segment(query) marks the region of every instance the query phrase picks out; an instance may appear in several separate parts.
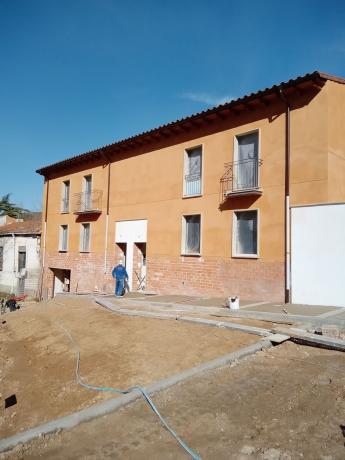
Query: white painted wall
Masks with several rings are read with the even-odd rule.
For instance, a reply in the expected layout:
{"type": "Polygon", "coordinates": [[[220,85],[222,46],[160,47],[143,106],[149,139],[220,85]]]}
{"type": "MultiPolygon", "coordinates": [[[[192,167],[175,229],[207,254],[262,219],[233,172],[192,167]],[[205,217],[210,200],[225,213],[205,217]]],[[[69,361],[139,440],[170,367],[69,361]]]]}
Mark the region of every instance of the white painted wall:
{"type": "Polygon", "coordinates": [[[19,273],[18,272],[18,252],[19,246],[26,246],[26,267],[27,273],[25,279],[25,292],[31,295],[35,294],[37,289],[40,270],[40,239],[36,236],[15,236],[15,239],[11,236],[0,236],[0,246],[3,246],[3,269],[0,273],[0,291],[16,293],[19,273]]]}
{"type": "Polygon", "coordinates": [[[320,205],[291,208],[291,272],[292,302],[305,304],[318,305],[345,306],[345,204],[320,205]]]}
{"type": "Polygon", "coordinates": [[[129,221],[120,221],[116,222],[116,226],[115,243],[127,243],[126,268],[128,275],[128,282],[130,289],[132,289],[133,281],[132,279],[133,265],[134,243],[147,243],[147,220],[133,220],[129,221]]]}

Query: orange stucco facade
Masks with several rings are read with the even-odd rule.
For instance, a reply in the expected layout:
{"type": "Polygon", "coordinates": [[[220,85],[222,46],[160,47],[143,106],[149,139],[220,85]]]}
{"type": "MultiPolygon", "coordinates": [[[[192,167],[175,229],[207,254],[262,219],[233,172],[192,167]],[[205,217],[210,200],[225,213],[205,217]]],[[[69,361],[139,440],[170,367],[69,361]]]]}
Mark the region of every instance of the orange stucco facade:
{"type": "MultiPolygon", "coordinates": [[[[147,220],[146,262],[146,289],[154,292],[211,295],[237,295],[245,299],[284,301],[285,246],[286,134],[286,105],[282,99],[276,97],[266,103],[256,102],[250,107],[240,106],[238,110],[174,132],[113,152],[108,148],[106,155],[62,166],[46,174],[44,192],[43,243],[44,271],[42,292],[49,297],[54,292],[53,269],[70,270],[69,290],[74,291],[113,291],[111,269],[118,261],[116,242],[116,223],[120,221],[147,220]],[[221,192],[220,180],[224,172],[224,163],[234,162],[235,137],[253,131],[258,132],[260,165],[258,169],[260,194],[246,193],[224,197],[221,192]],[[253,257],[236,257],[233,251],[233,233],[234,211],[258,210],[257,254],[253,257]],[[201,195],[184,198],[184,173],[185,151],[196,146],[202,146],[201,195]],[[82,192],[83,177],[92,174],[92,189],[102,191],[99,212],[75,214],[73,210],[73,194],[82,192]],[[187,215],[201,215],[200,255],[183,255],[183,218],[187,215]],[[62,185],[67,179],[70,183],[71,206],[68,213],[61,213],[62,185]],[[87,252],[80,252],[81,223],[90,223],[90,246],[87,252]],[[68,225],[68,245],[66,251],[59,251],[60,225],[68,225]]],[[[326,80],[321,88],[314,85],[287,94],[291,108],[290,121],[290,205],[345,201],[345,132],[342,126],[345,109],[345,87],[342,83],[326,80]]],[[[135,277],[131,289],[136,290],[135,277]]]]}

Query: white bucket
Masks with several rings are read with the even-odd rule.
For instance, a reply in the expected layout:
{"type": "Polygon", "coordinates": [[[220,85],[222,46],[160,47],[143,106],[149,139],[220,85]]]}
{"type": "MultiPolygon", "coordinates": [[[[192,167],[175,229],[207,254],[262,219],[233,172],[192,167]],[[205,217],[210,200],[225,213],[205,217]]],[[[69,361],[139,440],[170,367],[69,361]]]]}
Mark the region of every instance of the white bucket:
{"type": "Polygon", "coordinates": [[[238,310],[239,308],[239,299],[236,295],[236,297],[229,297],[228,300],[228,304],[230,309],[233,310],[238,310]]]}

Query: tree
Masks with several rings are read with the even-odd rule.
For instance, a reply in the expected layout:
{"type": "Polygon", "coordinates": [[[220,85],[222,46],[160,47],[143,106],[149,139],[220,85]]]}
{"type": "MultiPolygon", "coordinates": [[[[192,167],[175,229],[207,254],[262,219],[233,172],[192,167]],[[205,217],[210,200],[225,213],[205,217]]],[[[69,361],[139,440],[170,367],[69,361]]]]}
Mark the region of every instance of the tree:
{"type": "Polygon", "coordinates": [[[21,217],[23,212],[26,212],[26,210],[22,208],[17,206],[14,204],[10,202],[10,194],[5,194],[0,200],[0,216],[9,215],[7,216],[15,218],[19,218],[21,217]]]}

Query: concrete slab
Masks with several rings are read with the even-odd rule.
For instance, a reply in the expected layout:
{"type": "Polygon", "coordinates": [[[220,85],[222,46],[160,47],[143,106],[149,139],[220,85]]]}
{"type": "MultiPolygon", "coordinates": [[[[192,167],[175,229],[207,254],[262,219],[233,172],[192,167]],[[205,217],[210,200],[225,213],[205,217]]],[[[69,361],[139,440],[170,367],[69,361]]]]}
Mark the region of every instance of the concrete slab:
{"type": "MultiPolygon", "coordinates": [[[[227,299],[225,296],[219,297],[202,297],[194,296],[172,295],[152,295],[147,296],[142,293],[129,293],[124,296],[121,300],[131,299],[146,302],[156,303],[160,303],[181,304],[194,306],[217,307],[219,308],[227,306],[227,299]]],[[[241,306],[249,305],[254,301],[245,300],[241,300],[241,306]]]]}
{"type": "Polygon", "coordinates": [[[251,307],[247,307],[245,311],[256,311],[274,313],[278,313],[280,314],[286,311],[290,314],[294,315],[311,316],[316,316],[333,311],[334,311],[334,307],[320,306],[315,306],[299,305],[291,304],[280,306],[272,303],[272,304],[259,305],[251,307]]]}
{"type": "Polygon", "coordinates": [[[338,308],[337,312],[334,312],[334,315],[331,316],[335,319],[333,320],[341,319],[345,320],[345,308],[340,308],[342,307],[338,308]]]}
{"type": "Polygon", "coordinates": [[[226,298],[205,298],[186,296],[179,296],[157,296],[142,298],[130,298],[126,296],[120,300],[108,299],[116,305],[130,309],[152,311],[163,313],[167,312],[179,315],[183,312],[188,312],[188,314],[207,314],[238,319],[242,318],[272,322],[281,322],[289,324],[296,323],[302,323],[309,327],[317,327],[326,324],[331,324],[335,323],[340,327],[345,329],[345,313],[344,308],[331,306],[321,306],[290,304],[280,304],[275,302],[251,301],[241,301],[239,310],[232,310],[224,306],[226,298]]]}

